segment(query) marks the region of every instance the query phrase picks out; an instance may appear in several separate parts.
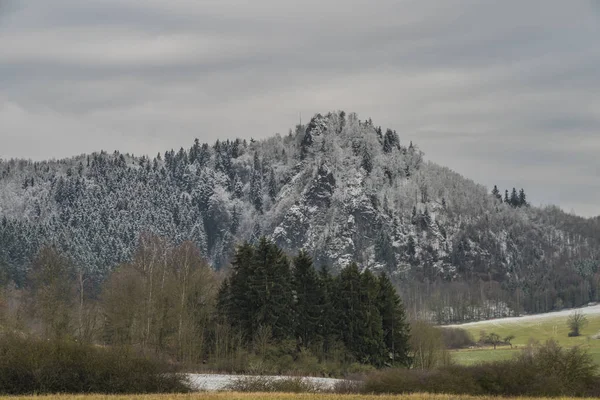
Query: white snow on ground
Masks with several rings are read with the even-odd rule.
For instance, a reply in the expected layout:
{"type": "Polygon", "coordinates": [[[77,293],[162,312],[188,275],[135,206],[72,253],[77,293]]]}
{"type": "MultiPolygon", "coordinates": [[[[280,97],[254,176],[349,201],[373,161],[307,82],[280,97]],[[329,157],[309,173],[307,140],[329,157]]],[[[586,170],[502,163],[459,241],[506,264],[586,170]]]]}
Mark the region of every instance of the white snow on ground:
{"type": "MultiPolygon", "coordinates": [[[[194,390],[213,391],[219,391],[226,390],[228,385],[234,382],[235,379],[241,378],[250,376],[234,375],[202,374],[188,374],[191,385],[194,390]]],[[[325,390],[332,389],[336,383],[343,381],[339,379],[325,378],[305,377],[305,379],[320,387],[321,389],[325,390]]],[[[286,376],[261,376],[264,378],[276,380],[280,379],[291,378],[286,376]]]]}
{"type": "Polygon", "coordinates": [[[462,324],[452,325],[445,325],[448,327],[464,327],[490,324],[498,326],[498,325],[515,323],[526,322],[531,322],[560,317],[567,317],[576,311],[580,311],[583,315],[600,315],[600,304],[591,306],[574,309],[569,309],[541,314],[525,315],[518,317],[511,317],[487,320],[462,324]]]}

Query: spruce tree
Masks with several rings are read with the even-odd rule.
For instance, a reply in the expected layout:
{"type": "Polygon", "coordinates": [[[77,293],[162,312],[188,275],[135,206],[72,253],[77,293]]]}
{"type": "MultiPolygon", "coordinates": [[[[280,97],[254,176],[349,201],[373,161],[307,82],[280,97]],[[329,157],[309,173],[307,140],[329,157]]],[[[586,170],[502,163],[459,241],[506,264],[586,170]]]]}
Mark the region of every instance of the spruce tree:
{"type": "Polygon", "coordinates": [[[504,203],[510,205],[510,200],[508,192],[508,190],[505,190],[504,203]]]}
{"type": "Polygon", "coordinates": [[[392,242],[390,237],[387,232],[383,229],[381,229],[380,232],[375,241],[375,255],[376,261],[383,263],[390,269],[395,268],[395,254],[392,246],[392,242]]]}
{"type": "Polygon", "coordinates": [[[378,305],[382,320],[383,335],[388,357],[386,362],[393,366],[395,365],[409,367],[411,363],[408,342],[410,334],[410,326],[406,319],[405,309],[401,300],[391,282],[384,272],[379,277],[379,290],[378,305]]]}
{"type": "Polygon", "coordinates": [[[427,208],[425,208],[425,210],[423,214],[421,219],[422,221],[422,229],[424,230],[428,230],[431,225],[432,221],[432,220],[427,208]]]}
{"type": "Polygon", "coordinates": [[[361,274],[355,262],[343,269],[338,279],[338,288],[336,306],[336,310],[338,314],[338,328],[345,346],[359,362],[380,365],[382,361],[384,352],[383,333],[381,319],[377,306],[378,287],[376,278],[369,271],[361,274]]]}
{"type": "Polygon", "coordinates": [[[234,176],[233,183],[233,194],[235,198],[242,198],[243,194],[243,189],[244,185],[237,174],[234,176]]]}
{"type": "Polygon", "coordinates": [[[290,338],[295,331],[294,322],[293,296],[291,288],[291,274],[289,262],[282,250],[263,236],[257,245],[252,258],[252,273],[247,281],[253,296],[251,301],[256,308],[253,318],[252,330],[255,334],[259,326],[270,327],[274,339],[279,340],[290,338]]]}
{"type": "Polygon", "coordinates": [[[337,295],[335,301],[335,307],[337,316],[336,320],[341,339],[348,350],[358,359],[360,358],[361,342],[361,337],[364,333],[361,327],[362,322],[361,303],[361,277],[357,264],[353,263],[343,269],[337,279],[338,287],[337,295]]]}
{"type": "Polygon", "coordinates": [[[396,132],[391,130],[392,129],[387,129],[386,133],[385,134],[383,145],[383,151],[386,153],[390,153],[393,149],[398,147],[399,143],[399,140],[397,135],[396,132]]]}
{"type": "Polygon", "coordinates": [[[229,279],[225,279],[221,284],[218,291],[217,296],[216,311],[217,309],[217,320],[221,320],[228,321],[231,313],[230,307],[232,306],[231,297],[231,289],[229,279]]]}
{"type": "Polygon", "coordinates": [[[263,211],[263,202],[262,181],[262,177],[259,170],[254,170],[252,174],[250,185],[250,196],[252,203],[257,211],[261,214],[263,211]]]}
{"type": "Polygon", "coordinates": [[[232,274],[229,280],[224,282],[219,298],[221,311],[227,315],[227,319],[234,328],[238,329],[247,341],[252,340],[254,333],[254,319],[257,312],[256,294],[250,284],[250,279],[255,274],[253,264],[255,248],[247,242],[237,248],[232,261],[232,274]]]}
{"type": "Polygon", "coordinates": [[[492,195],[493,195],[495,199],[499,200],[500,202],[502,201],[502,197],[499,191],[497,186],[495,184],[494,187],[492,191],[492,195]]]}
{"type": "Polygon", "coordinates": [[[194,143],[189,152],[189,160],[190,164],[194,164],[197,160],[200,154],[201,146],[198,138],[194,139],[194,143]]]}
{"type": "Polygon", "coordinates": [[[323,352],[327,353],[335,341],[338,335],[338,331],[336,329],[338,323],[337,318],[338,314],[335,308],[336,297],[336,291],[337,287],[333,278],[329,272],[327,266],[322,266],[318,273],[321,298],[319,302],[321,307],[321,312],[318,327],[318,333],[323,341],[323,352]]]}
{"type": "Polygon", "coordinates": [[[416,253],[416,245],[414,237],[411,234],[408,239],[407,246],[407,253],[410,259],[410,260],[414,260],[416,253]]]}
{"type": "Polygon", "coordinates": [[[519,207],[528,206],[527,200],[526,199],[526,195],[523,188],[521,188],[519,192],[518,199],[518,205],[519,207]]]}
{"type": "Polygon", "coordinates": [[[510,205],[514,207],[518,207],[519,205],[519,198],[516,189],[513,187],[510,198],[510,205]]]}
{"type": "Polygon", "coordinates": [[[379,282],[377,278],[371,271],[367,269],[361,275],[361,325],[362,333],[359,338],[360,342],[358,352],[358,357],[359,361],[380,367],[384,364],[386,350],[382,320],[379,308],[379,282]]]}
{"type": "Polygon", "coordinates": [[[269,179],[268,184],[268,193],[270,198],[274,201],[277,194],[277,182],[275,176],[274,170],[270,169],[269,179]]]}
{"type": "Polygon", "coordinates": [[[312,260],[308,254],[304,251],[300,251],[293,261],[293,289],[295,297],[296,336],[302,346],[307,347],[315,341],[319,332],[319,325],[322,312],[322,305],[323,295],[319,280],[317,273],[313,267],[312,260]]]}
{"type": "Polygon", "coordinates": [[[361,166],[367,173],[368,174],[372,172],[373,168],[373,164],[372,157],[370,153],[366,147],[364,149],[363,147],[361,166]]]}

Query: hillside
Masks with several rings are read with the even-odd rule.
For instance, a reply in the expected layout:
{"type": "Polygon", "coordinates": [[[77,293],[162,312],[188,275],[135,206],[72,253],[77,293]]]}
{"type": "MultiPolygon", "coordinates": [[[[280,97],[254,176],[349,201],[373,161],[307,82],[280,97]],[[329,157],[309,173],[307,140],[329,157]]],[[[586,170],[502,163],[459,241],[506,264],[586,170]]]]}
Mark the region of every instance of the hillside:
{"type": "Polygon", "coordinates": [[[130,259],[141,233],[150,232],[176,242],[193,241],[216,269],[226,267],[235,245],[245,240],[254,241],[265,234],[291,254],[304,247],[314,257],[316,265],[329,265],[335,270],[353,260],[365,268],[388,271],[394,278],[411,313],[429,316],[439,322],[457,322],[501,316],[527,311],[540,312],[568,306],[577,306],[600,299],[600,220],[570,216],[557,208],[511,207],[490,194],[487,189],[444,167],[425,161],[423,153],[413,143],[404,143],[395,131],[380,129],[369,120],[361,122],[356,115],[339,112],[313,116],[309,124],[262,141],[229,140],[208,144],[194,143],[191,148],[167,151],[152,158],[105,152],[46,162],[16,160],[0,161],[0,265],[7,278],[23,283],[30,261],[44,244],[54,246],[66,253],[78,267],[99,282],[116,265],[130,259]]]}

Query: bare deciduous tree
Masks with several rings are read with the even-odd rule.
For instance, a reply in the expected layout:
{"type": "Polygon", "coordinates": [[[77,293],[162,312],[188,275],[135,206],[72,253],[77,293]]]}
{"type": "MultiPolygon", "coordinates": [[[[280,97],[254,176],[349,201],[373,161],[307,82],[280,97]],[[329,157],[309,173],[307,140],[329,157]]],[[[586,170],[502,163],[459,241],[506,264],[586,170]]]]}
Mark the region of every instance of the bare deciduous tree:
{"type": "Polygon", "coordinates": [[[569,317],[567,323],[571,330],[568,336],[580,336],[582,330],[588,322],[586,316],[580,311],[574,311],[569,317]]]}

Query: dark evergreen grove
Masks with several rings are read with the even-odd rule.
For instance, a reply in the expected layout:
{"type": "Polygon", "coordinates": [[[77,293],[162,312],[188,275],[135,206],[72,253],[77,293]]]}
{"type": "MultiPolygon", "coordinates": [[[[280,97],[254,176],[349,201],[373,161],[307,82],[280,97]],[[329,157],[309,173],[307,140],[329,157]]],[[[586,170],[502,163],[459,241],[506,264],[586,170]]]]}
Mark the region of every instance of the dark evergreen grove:
{"type": "Polygon", "coordinates": [[[514,208],[525,207],[529,206],[526,194],[523,188],[522,188],[517,192],[516,188],[513,187],[509,197],[509,191],[505,190],[504,200],[496,184],[494,187],[491,193],[493,197],[502,203],[503,202],[508,205],[514,208]]]}
{"type": "Polygon", "coordinates": [[[408,342],[409,328],[402,302],[387,276],[383,274],[376,276],[368,270],[361,272],[355,263],[350,264],[334,277],[324,267],[318,274],[313,267],[311,258],[302,250],[293,260],[289,260],[277,246],[263,237],[256,246],[246,243],[238,248],[234,257],[232,275],[222,284],[218,297],[218,311],[234,329],[238,330],[246,343],[251,343],[266,330],[275,341],[294,340],[298,346],[313,350],[318,354],[326,354],[333,343],[342,344],[350,358],[361,363],[381,367],[385,365],[410,366],[408,342]]]}

